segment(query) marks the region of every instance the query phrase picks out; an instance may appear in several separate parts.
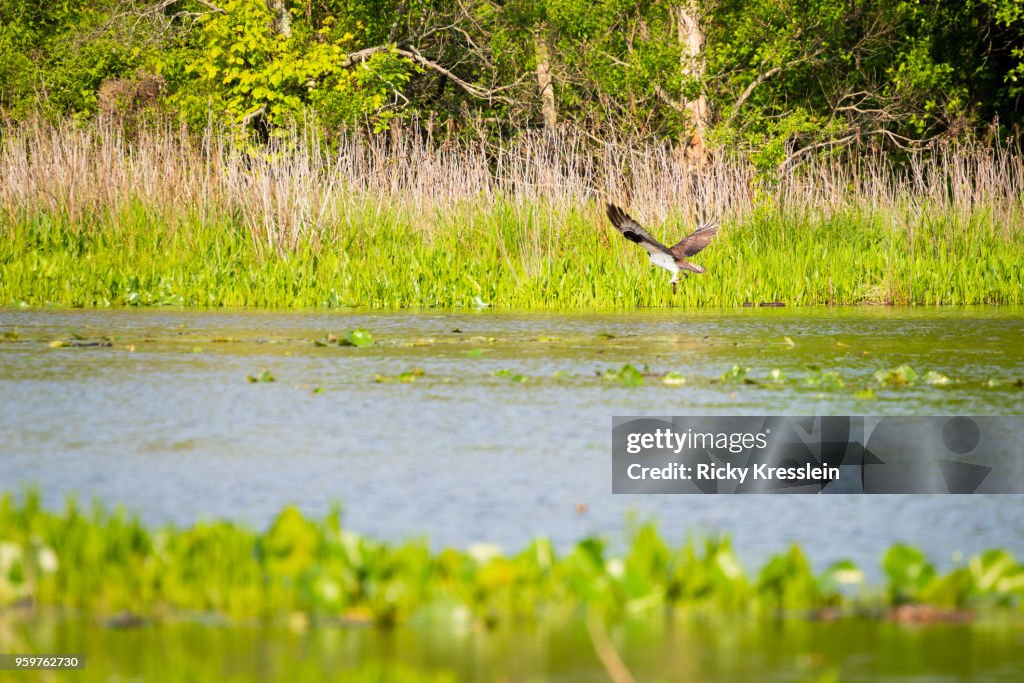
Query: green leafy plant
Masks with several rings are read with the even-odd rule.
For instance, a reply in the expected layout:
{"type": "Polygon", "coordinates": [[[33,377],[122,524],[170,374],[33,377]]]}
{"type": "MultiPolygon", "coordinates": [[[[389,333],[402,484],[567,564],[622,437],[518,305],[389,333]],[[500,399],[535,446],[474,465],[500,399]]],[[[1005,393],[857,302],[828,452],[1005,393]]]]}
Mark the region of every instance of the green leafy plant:
{"type": "Polygon", "coordinates": [[[374,338],[368,331],[360,327],[347,331],[338,341],[339,346],[350,346],[362,348],[374,345],[374,338]]]}
{"type": "Polygon", "coordinates": [[[621,368],[615,369],[608,369],[603,373],[602,378],[606,381],[616,382],[624,387],[635,387],[645,385],[645,379],[643,373],[630,364],[625,364],[621,368]]]}

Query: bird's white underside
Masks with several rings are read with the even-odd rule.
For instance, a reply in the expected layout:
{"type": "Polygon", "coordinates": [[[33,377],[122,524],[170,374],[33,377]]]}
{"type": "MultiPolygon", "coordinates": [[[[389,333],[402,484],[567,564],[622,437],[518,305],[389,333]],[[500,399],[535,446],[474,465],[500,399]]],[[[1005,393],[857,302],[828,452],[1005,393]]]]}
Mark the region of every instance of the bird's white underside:
{"type": "Polygon", "coordinates": [[[673,276],[671,282],[677,282],[680,269],[673,257],[666,253],[660,252],[655,254],[650,254],[650,259],[653,264],[669,271],[673,276]]]}

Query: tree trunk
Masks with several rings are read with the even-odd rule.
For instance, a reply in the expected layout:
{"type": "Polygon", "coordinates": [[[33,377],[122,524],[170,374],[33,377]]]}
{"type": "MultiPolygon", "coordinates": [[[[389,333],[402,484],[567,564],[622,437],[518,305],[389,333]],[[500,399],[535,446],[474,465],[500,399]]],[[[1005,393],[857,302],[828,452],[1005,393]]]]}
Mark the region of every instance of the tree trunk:
{"type": "Polygon", "coordinates": [[[274,16],[274,29],[277,34],[285,36],[286,38],[291,36],[290,14],[286,6],[286,0],[267,0],[267,4],[268,8],[274,16]]]}
{"type": "Polygon", "coordinates": [[[542,107],[542,113],[545,131],[553,132],[557,123],[557,113],[551,68],[550,51],[548,46],[545,27],[541,27],[534,35],[534,39],[536,58],[536,72],[542,107]]]}
{"type": "MultiPolygon", "coordinates": [[[[705,67],[704,56],[705,34],[700,22],[700,16],[695,0],[689,0],[685,4],[676,6],[676,10],[678,41],[682,49],[681,62],[685,76],[699,81],[703,79],[705,67]]],[[[691,124],[690,138],[684,150],[684,157],[699,165],[707,161],[708,156],[705,139],[710,122],[710,108],[706,95],[702,94],[698,98],[684,101],[684,107],[690,116],[691,124]]]]}

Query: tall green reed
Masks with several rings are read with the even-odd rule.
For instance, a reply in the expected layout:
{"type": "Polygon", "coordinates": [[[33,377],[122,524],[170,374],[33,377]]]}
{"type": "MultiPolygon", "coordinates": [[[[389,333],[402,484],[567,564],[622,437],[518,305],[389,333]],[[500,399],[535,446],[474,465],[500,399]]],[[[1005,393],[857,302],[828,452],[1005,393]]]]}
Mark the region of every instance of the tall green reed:
{"type": "Polygon", "coordinates": [[[238,148],[212,130],[198,137],[173,127],[152,127],[129,141],[117,128],[30,126],[6,130],[0,149],[0,302],[37,305],[338,306],[430,307],[490,304],[507,307],[734,306],[745,302],[782,301],[797,305],[871,303],[920,304],[1022,303],[1024,164],[1010,149],[947,148],[896,165],[882,156],[851,163],[828,157],[765,179],[737,160],[723,155],[699,170],[686,167],[669,150],[611,142],[599,150],[577,138],[524,137],[499,150],[473,143],[457,148],[431,146],[414,129],[389,140],[348,136],[330,152],[309,127],[260,152],[238,148]],[[710,272],[687,279],[673,297],[664,272],[652,270],[643,252],[613,232],[603,214],[605,201],[622,203],[667,243],[688,232],[699,213],[722,216],[721,238],[697,258],[710,272]]]}

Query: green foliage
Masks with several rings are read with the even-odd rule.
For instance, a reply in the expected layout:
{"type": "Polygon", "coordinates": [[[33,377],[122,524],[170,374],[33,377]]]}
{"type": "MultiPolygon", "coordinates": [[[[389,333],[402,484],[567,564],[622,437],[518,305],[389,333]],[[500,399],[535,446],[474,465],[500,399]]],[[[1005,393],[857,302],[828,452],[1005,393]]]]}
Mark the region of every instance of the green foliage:
{"type": "Polygon", "coordinates": [[[820,581],[815,575],[806,557],[801,549],[794,545],[788,552],[772,557],[760,571],[757,589],[773,609],[806,609],[838,602],[838,595],[833,593],[823,593],[820,581]]]}
{"type": "Polygon", "coordinates": [[[802,380],[802,384],[807,387],[818,389],[825,391],[836,391],[844,388],[845,383],[841,376],[836,372],[832,371],[827,371],[813,370],[806,375],[802,380]]]}
{"type": "Polygon", "coordinates": [[[517,383],[523,383],[527,381],[527,377],[510,369],[499,369],[492,373],[494,377],[504,378],[517,383]]]}
{"type": "Polygon", "coordinates": [[[617,382],[624,387],[634,387],[644,385],[645,381],[643,373],[631,364],[625,364],[619,369],[610,368],[603,373],[602,378],[607,381],[617,382]]]}
{"type": "Polygon", "coordinates": [[[902,365],[896,368],[887,370],[880,370],[875,373],[875,377],[879,383],[884,386],[895,386],[912,385],[918,380],[918,374],[910,365],[902,365]]]}
{"type": "MultiPolygon", "coordinates": [[[[863,576],[854,564],[840,561],[818,576],[797,546],[767,561],[754,586],[749,583],[727,540],[688,541],[672,548],[651,524],[636,526],[623,555],[614,555],[601,539],[586,538],[559,556],[549,541],[538,538],[516,555],[506,555],[492,545],[432,552],[422,540],[393,545],[373,541],[344,529],[337,509],[322,520],[310,520],[294,507],[285,508],[263,533],[226,522],[201,523],[191,527],[150,530],[120,511],[110,514],[96,506],[85,512],[71,499],[61,513],[43,510],[37,494],[30,492],[17,501],[9,494],[0,500],[0,605],[30,598],[44,605],[61,605],[102,616],[129,610],[136,615],[198,610],[239,618],[304,612],[312,617],[334,615],[351,622],[371,622],[386,626],[421,618],[457,625],[467,615],[482,626],[548,618],[571,619],[583,605],[609,616],[670,613],[674,609],[713,609],[737,614],[854,606],[839,588],[863,583],[863,576]]],[[[1024,593],[1024,568],[1006,551],[992,549],[946,575],[938,575],[918,549],[894,545],[882,558],[894,606],[912,600],[952,606],[1018,606],[1024,593]]]]}
{"type": "Polygon", "coordinates": [[[276,381],[275,378],[268,369],[264,369],[256,375],[247,375],[247,381],[251,383],[270,383],[276,381]]]}
{"type": "Polygon", "coordinates": [[[124,10],[124,4],[110,0],[62,0],[58,2],[37,2],[25,0],[0,0],[0,115],[21,118],[40,112],[57,117],[85,117],[97,112],[99,86],[108,79],[130,77],[155,50],[139,37],[123,31],[114,19],[124,10]]]}
{"type": "Polygon", "coordinates": [[[100,90],[105,83],[130,82],[154,71],[167,81],[156,107],[176,112],[198,127],[215,118],[266,138],[312,109],[328,131],[344,126],[383,132],[394,117],[417,116],[446,138],[463,138],[481,133],[504,137],[542,124],[539,65],[550,75],[557,119],[597,137],[624,136],[686,145],[695,129],[693,102],[707,97],[711,141],[748,152],[766,179],[789,161],[854,145],[882,145],[898,150],[938,135],[959,136],[991,130],[1002,135],[1021,122],[1017,100],[1024,84],[1024,16],[1018,0],[918,1],[849,4],[840,0],[668,3],[627,0],[562,0],[363,2],[357,0],[283,1],[280,17],[266,0],[178,0],[155,7],[144,0],[38,3],[21,0],[0,0],[0,113],[21,119],[41,110],[55,116],[88,117],[101,108],[100,90]],[[697,21],[698,35],[685,35],[689,20],[697,21]]]}
{"type": "Polygon", "coordinates": [[[730,369],[722,373],[721,377],[721,381],[732,384],[754,383],[754,380],[748,379],[748,374],[752,368],[747,367],[743,367],[735,363],[730,369]]]}
{"type": "Polygon", "coordinates": [[[183,35],[183,44],[154,66],[177,86],[170,102],[198,127],[206,124],[211,111],[235,124],[243,124],[272,133],[301,117],[308,106],[318,111],[328,125],[350,124],[365,118],[371,120],[378,131],[397,113],[390,103],[392,94],[401,90],[413,71],[409,60],[382,51],[359,63],[351,63],[347,55],[355,44],[356,34],[337,30],[335,18],[327,15],[317,27],[300,21],[297,13],[286,34],[281,30],[265,0],[226,0],[218,5],[224,11],[203,13],[196,33],[183,35]]]}
{"type": "Polygon", "coordinates": [[[731,108],[717,133],[721,139],[751,145],[756,151],[754,157],[761,167],[769,170],[803,148],[876,139],[879,143],[901,145],[942,132],[954,132],[971,115],[987,122],[997,110],[1004,118],[1017,115],[1002,97],[998,82],[1007,62],[992,61],[993,54],[1005,55],[1021,28],[1018,15],[1001,10],[994,13],[988,2],[947,3],[914,1],[852,5],[834,0],[809,2],[729,2],[718,5],[709,24],[708,59],[713,99],[731,108]],[[981,26],[991,31],[987,40],[978,38],[981,26]],[[999,22],[1008,30],[995,30],[999,22]]]}
{"type": "Polygon", "coordinates": [[[368,331],[360,327],[358,327],[346,332],[338,343],[342,346],[367,347],[374,345],[374,338],[368,331]]]}
{"type": "MultiPolygon", "coordinates": [[[[898,230],[878,230],[878,219],[863,212],[823,217],[778,211],[733,223],[700,258],[710,273],[685,279],[674,296],[663,273],[653,271],[641,250],[614,249],[592,236],[601,219],[600,208],[592,205],[583,213],[552,212],[549,225],[527,225],[517,217],[550,212],[537,204],[514,208],[500,202],[467,208],[426,233],[409,217],[353,195],[349,219],[318,234],[318,244],[301,243],[294,253],[268,253],[226,209],[222,218],[190,218],[155,225],[151,217],[162,209],[137,206],[94,216],[39,213],[12,218],[0,243],[0,302],[73,306],[139,305],[305,307],[369,306],[376,307],[472,307],[477,296],[500,308],[629,308],[653,306],[740,306],[746,301],[783,301],[791,305],[876,303],[925,304],[1024,303],[1024,279],[1018,266],[1024,254],[1019,231],[980,215],[970,231],[935,232],[923,220],[898,224],[898,230]],[[985,268],[974,267],[983,252],[985,268]]],[[[890,386],[909,375],[896,369],[879,380],[890,386]]],[[[748,378],[740,367],[722,378],[741,385],[748,378]]],[[[817,377],[831,386],[838,378],[817,377]]]]}
{"type": "Polygon", "coordinates": [[[897,605],[918,600],[922,595],[924,590],[934,581],[936,574],[934,567],[926,558],[921,551],[911,546],[901,544],[892,546],[883,556],[882,565],[889,582],[889,593],[891,602],[897,605]]]}

